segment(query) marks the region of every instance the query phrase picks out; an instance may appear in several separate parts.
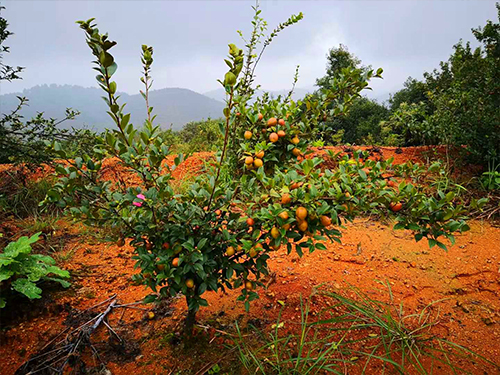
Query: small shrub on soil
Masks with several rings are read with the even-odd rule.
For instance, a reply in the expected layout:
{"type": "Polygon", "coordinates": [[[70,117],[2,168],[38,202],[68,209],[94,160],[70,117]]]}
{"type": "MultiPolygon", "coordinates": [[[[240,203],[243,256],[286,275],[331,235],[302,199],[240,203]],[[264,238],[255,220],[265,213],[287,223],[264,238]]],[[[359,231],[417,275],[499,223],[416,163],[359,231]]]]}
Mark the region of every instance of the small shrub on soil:
{"type": "Polygon", "coordinates": [[[0,254],[0,308],[5,307],[9,294],[14,291],[23,295],[30,299],[37,299],[41,298],[42,289],[36,284],[42,281],[53,281],[58,282],[64,287],[69,287],[69,272],[61,269],[55,265],[55,260],[49,256],[37,254],[31,254],[31,245],[39,239],[41,232],[29,237],[21,237],[17,241],[9,243],[0,254]]]}
{"type": "Polygon", "coordinates": [[[91,155],[83,154],[73,160],[58,142],[54,142],[53,151],[68,164],[56,166],[57,182],[45,200],[67,209],[75,218],[91,225],[109,225],[120,233],[116,244],[123,246],[127,239],[135,249],[134,257],[140,270],[133,282],[145,284],[154,292],[146,301],[154,301],[162,297],[184,294],[188,307],[185,331],[190,335],[197,310],[208,303],[202,296],[205,292],[241,288],[239,299],[248,310],[251,301],[259,297],[254,288],[262,284],[261,277],[267,273],[268,254],[284,245],[289,253],[294,249],[300,256],[305,251],[325,250],[325,240],[340,241],[342,224],[363,213],[377,213],[397,219],[396,229],[413,229],[416,240],[427,239],[430,246],[447,247],[439,239],[444,236],[453,241],[453,233],[468,230],[465,220],[469,207],[455,204],[453,191],[429,195],[411,180],[423,170],[410,164],[397,171],[405,178],[397,183],[385,175],[393,170],[392,161],[376,162],[357,152],[352,159],[346,155],[332,155],[338,168],[330,170],[322,167],[324,159],[311,157],[309,147],[326,117],[343,115],[372,78],[381,76],[382,71],[347,68],[316,96],[308,96],[302,101],[294,102],[290,97],[273,99],[266,95],[252,104],[254,73],[257,62],[255,48],[262,42],[264,51],[278,33],[302,19],[302,13],[292,16],[265,37],[266,24],[257,5],[252,23],[254,27],[245,52],[233,44],[229,44],[229,54],[225,62],[229,68],[221,82],[227,94],[223,120],[219,125],[224,132],[224,140],[213,164],[187,188],[177,193],[171,185],[172,172],[183,159],[182,155],[167,160],[170,150],[163,139],[148,99],[154,48],[143,45],[142,50],[144,95],[147,118],[141,130],[135,129],[118,98],[116,82],[111,80],[118,67],[110,51],[116,43],[100,32],[93,19],[78,22],[86,34],[87,42],[95,58],[96,78],[105,95],[104,99],[117,128],[107,131],[91,155]],[[136,174],[140,182],[127,185],[104,179],[102,168],[104,159],[113,156],[124,169],[136,174]]]}

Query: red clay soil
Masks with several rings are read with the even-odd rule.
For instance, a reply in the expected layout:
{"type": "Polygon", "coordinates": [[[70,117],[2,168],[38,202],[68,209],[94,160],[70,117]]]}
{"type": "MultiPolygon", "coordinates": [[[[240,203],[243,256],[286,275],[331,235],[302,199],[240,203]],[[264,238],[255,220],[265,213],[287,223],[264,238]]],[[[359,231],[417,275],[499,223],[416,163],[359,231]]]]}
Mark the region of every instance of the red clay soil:
{"type": "MultiPolygon", "coordinates": [[[[327,146],[329,147],[311,148],[312,153],[307,156],[308,158],[315,157],[320,157],[327,158],[328,150],[337,153],[348,154],[352,155],[353,151],[358,150],[369,151],[371,160],[386,160],[393,158],[395,164],[402,164],[409,161],[416,163],[427,163],[431,160],[453,160],[452,156],[447,156],[446,146],[433,146],[407,147],[403,148],[395,147],[361,146],[327,146]]],[[[214,154],[211,152],[197,152],[182,162],[172,173],[172,177],[177,181],[181,181],[187,176],[195,175],[200,172],[207,161],[213,160],[214,154]]],[[[113,181],[122,181],[129,186],[139,185],[140,179],[133,173],[125,173],[125,168],[118,163],[118,159],[114,158],[110,158],[103,161],[102,171],[104,178],[113,181]]],[[[34,171],[27,171],[28,179],[36,181],[46,177],[53,173],[52,167],[45,166],[34,171]]],[[[8,174],[19,170],[19,166],[15,168],[11,165],[7,164],[0,164],[0,179],[4,179],[8,178],[8,174]]],[[[175,156],[168,156],[164,164],[173,167],[175,156]]]]}
{"type": "MultiPolygon", "coordinates": [[[[390,282],[395,304],[403,302],[407,313],[418,311],[435,301],[441,300],[429,309],[435,313],[439,312],[439,333],[449,340],[462,345],[497,363],[500,356],[500,230],[487,222],[471,221],[471,231],[458,236],[456,245],[450,246],[448,252],[438,249],[430,250],[425,242],[415,243],[410,232],[392,230],[390,226],[371,220],[359,220],[344,229],[342,244],[327,244],[327,249],[299,257],[295,254],[287,255],[285,248],[271,254],[269,264],[271,275],[267,289],[258,290],[261,298],[253,302],[249,314],[245,313],[242,303],[235,300],[240,291],[230,291],[226,294],[205,293],[209,306],[201,309],[198,315],[198,323],[203,326],[217,327],[221,332],[233,332],[235,320],[244,328],[248,322],[259,323],[264,330],[269,330],[283,308],[284,330],[292,330],[300,320],[300,298],[309,301],[313,315],[333,302],[327,298],[317,294],[309,299],[315,286],[322,284],[324,289],[351,295],[348,285],[354,285],[375,299],[388,301],[388,291],[377,280],[390,282]]],[[[143,287],[131,285],[130,278],[134,273],[133,249],[127,245],[121,248],[112,243],[97,243],[85,238],[82,229],[60,220],[56,235],[67,239],[63,252],[68,258],[59,265],[71,271],[73,284],[70,290],[51,292],[47,295],[59,308],[46,309],[41,313],[15,319],[0,335],[0,374],[14,374],[18,367],[65,327],[63,323],[71,309],[84,310],[116,293],[121,304],[140,300],[150,292],[143,287]]],[[[198,345],[192,348],[167,344],[166,337],[178,330],[186,310],[184,299],[174,299],[172,311],[156,309],[154,319],[148,321],[141,310],[114,311],[108,321],[121,336],[136,343],[140,350],[127,359],[108,356],[107,368],[114,374],[196,374],[208,363],[214,363],[228,353],[227,345],[231,336],[211,329],[198,333],[198,345]]],[[[178,178],[198,171],[211,154],[205,153],[198,158],[189,159],[175,171],[178,178]]],[[[498,374],[498,369],[466,363],[466,368],[474,374],[498,374]]],[[[230,356],[221,361],[222,373],[232,373],[230,361],[235,359],[230,356]]],[[[110,334],[102,328],[93,340],[105,344],[110,334]]],[[[422,160],[422,154],[404,149],[406,159],[422,160]]],[[[381,148],[383,157],[398,156],[392,148],[381,148]]],[[[346,374],[360,374],[360,367],[354,364],[346,374]]],[[[436,374],[449,373],[443,369],[433,369],[436,374]]],[[[144,308],[153,309],[150,304],[144,308]]],[[[90,358],[89,365],[94,365],[90,358]]]]}

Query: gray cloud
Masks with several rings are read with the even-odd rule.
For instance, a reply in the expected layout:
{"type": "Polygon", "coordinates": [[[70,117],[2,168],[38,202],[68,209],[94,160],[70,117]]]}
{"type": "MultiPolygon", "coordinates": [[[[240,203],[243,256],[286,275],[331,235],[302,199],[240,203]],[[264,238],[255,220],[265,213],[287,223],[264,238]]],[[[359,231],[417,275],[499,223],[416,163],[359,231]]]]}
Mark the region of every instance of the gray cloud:
{"type": "MultiPolygon", "coordinates": [[[[11,53],[5,57],[5,63],[26,66],[22,81],[2,84],[1,93],[17,92],[38,84],[50,83],[95,86],[94,74],[90,67],[91,55],[84,41],[84,35],[74,22],[95,16],[101,30],[106,31],[119,43],[113,50],[119,66],[116,78],[120,90],[135,94],[141,87],[139,54],[141,44],[153,45],[155,49],[154,75],[156,88],[171,87],[183,87],[202,92],[218,88],[216,79],[222,77],[225,71],[225,65],[222,60],[227,53],[227,44],[233,42],[241,47],[243,43],[235,31],[239,29],[249,35],[252,1],[20,1],[6,0],[4,15],[15,35],[6,42],[11,46],[11,53]]],[[[376,97],[397,90],[408,76],[421,77],[422,73],[438,67],[439,61],[447,59],[458,39],[473,40],[470,28],[484,25],[486,20],[496,18],[495,1],[394,1],[261,1],[262,14],[272,28],[292,14],[302,11],[306,17],[300,23],[284,31],[271,45],[258,69],[258,80],[264,88],[272,90],[289,88],[296,65],[301,65],[299,87],[312,87],[316,78],[323,75],[326,63],[325,56],[330,47],[343,43],[366,64],[384,68],[384,80],[373,81],[374,92],[369,95],[376,97]]]]}

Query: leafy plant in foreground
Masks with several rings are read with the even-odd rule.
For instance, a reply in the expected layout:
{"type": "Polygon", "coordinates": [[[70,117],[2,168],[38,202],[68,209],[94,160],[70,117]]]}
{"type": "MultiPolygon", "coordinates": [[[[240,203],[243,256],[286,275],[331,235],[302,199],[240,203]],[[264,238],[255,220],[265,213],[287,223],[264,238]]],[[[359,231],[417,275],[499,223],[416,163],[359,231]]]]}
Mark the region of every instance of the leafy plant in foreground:
{"type": "Polygon", "coordinates": [[[24,295],[30,299],[36,299],[41,298],[42,290],[36,284],[41,281],[54,281],[58,282],[64,287],[69,287],[70,283],[67,280],[70,276],[68,271],[63,270],[56,266],[55,260],[49,256],[37,254],[31,254],[31,245],[37,241],[41,233],[38,233],[30,237],[23,236],[16,241],[8,244],[0,254],[0,308],[5,307],[7,300],[7,295],[8,291],[12,290],[24,295]]]}

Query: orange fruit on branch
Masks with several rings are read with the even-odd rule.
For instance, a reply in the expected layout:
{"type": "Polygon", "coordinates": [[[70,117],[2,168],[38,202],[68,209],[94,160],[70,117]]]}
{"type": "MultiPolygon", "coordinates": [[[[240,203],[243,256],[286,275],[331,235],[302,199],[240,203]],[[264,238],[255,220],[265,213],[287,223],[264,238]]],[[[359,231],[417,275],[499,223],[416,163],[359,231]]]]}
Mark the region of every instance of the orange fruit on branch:
{"type": "Polygon", "coordinates": [[[278,123],[280,124],[278,125],[285,126],[285,120],[283,119],[279,119],[278,123]]]}
{"type": "Polygon", "coordinates": [[[190,289],[194,288],[194,281],[191,279],[187,279],[185,283],[186,286],[190,289]]]}
{"type": "Polygon", "coordinates": [[[281,203],[284,204],[289,204],[291,201],[292,200],[290,194],[286,193],[282,195],[281,199],[281,203]]]}
{"type": "Polygon", "coordinates": [[[245,288],[250,291],[253,290],[253,283],[249,281],[246,281],[245,284],[245,288]]]}
{"type": "Polygon", "coordinates": [[[296,137],[292,138],[291,142],[296,145],[300,142],[300,138],[299,140],[298,136],[294,136],[296,137]]]}
{"type": "Polygon", "coordinates": [[[264,151],[260,150],[262,151],[259,151],[259,152],[255,154],[256,158],[262,159],[263,158],[265,154],[264,151]]]}
{"type": "Polygon", "coordinates": [[[285,131],[281,130],[280,129],[277,133],[278,137],[281,138],[286,136],[286,135],[285,131]]]}
{"type": "Polygon", "coordinates": [[[252,135],[252,132],[251,132],[247,130],[246,132],[245,130],[244,137],[244,138],[248,140],[251,139],[252,135]]]}
{"type": "Polygon", "coordinates": [[[251,218],[247,218],[246,222],[248,226],[253,226],[255,223],[255,221],[251,218]]]}
{"type": "Polygon", "coordinates": [[[172,261],[172,266],[174,267],[178,267],[179,263],[179,258],[174,258],[172,261]]]}
{"type": "Polygon", "coordinates": [[[308,225],[307,221],[300,221],[298,225],[298,229],[303,232],[307,231],[308,227],[308,225]]]}
{"type": "Polygon", "coordinates": [[[261,159],[257,158],[255,158],[253,163],[256,168],[259,168],[263,166],[263,161],[261,159]]]}
{"type": "Polygon", "coordinates": [[[267,123],[268,127],[276,126],[277,124],[277,119],[273,117],[269,119],[267,123]]]}
{"type": "Polygon", "coordinates": [[[301,155],[301,151],[297,148],[295,148],[292,150],[292,154],[297,157],[301,155]]]}
{"type": "Polygon", "coordinates": [[[263,115],[264,114],[260,113],[258,115],[258,121],[261,121],[263,119],[263,115]]]}
{"type": "Polygon", "coordinates": [[[289,217],[289,215],[287,211],[284,211],[282,212],[277,216],[284,220],[287,220],[289,217]]]}
{"type": "Polygon", "coordinates": [[[321,224],[326,227],[330,225],[331,225],[331,220],[328,216],[322,215],[320,218],[321,224]]]}
{"type": "Polygon", "coordinates": [[[277,133],[274,132],[270,134],[269,139],[272,143],[274,143],[278,141],[279,137],[277,133]]]}
{"type": "Polygon", "coordinates": [[[226,254],[227,256],[231,256],[235,254],[235,250],[234,247],[230,246],[226,249],[226,254]]]}
{"type": "Polygon", "coordinates": [[[399,212],[403,207],[402,203],[400,202],[395,202],[397,203],[391,202],[389,208],[390,206],[391,211],[395,212],[399,212]]]}
{"type": "Polygon", "coordinates": [[[160,271],[160,272],[164,270],[165,269],[165,265],[163,264],[158,264],[157,267],[158,271],[160,271]]]}
{"type": "Polygon", "coordinates": [[[245,164],[247,164],[248,165],[253,163],[254,161],[253,157],[249,156],[248,155],[245,159],[245,164]]]}
{"type": "Polygon", "coordinates": [[[270,232],[271,236],[275,239],[279,238],[280,237],[280,233],[278,229],[275,227],[273,227],[270,232]]]}
{"type": "Polygon", "coordinates": [[[164,250],[168,250],[170,248],[170,244],[166,242],[164,243],[163,243],[162,247],[164,250]]]}
{"type": "Polygon", "coordinates": [[[298,207],[296,211],[296,217],[300,220],[305,220],[307,218],[308,212],[306,208],[301,206],[302,207],[298,207]]]}

